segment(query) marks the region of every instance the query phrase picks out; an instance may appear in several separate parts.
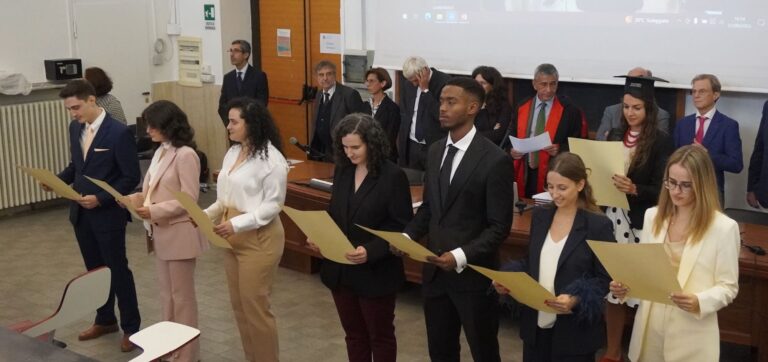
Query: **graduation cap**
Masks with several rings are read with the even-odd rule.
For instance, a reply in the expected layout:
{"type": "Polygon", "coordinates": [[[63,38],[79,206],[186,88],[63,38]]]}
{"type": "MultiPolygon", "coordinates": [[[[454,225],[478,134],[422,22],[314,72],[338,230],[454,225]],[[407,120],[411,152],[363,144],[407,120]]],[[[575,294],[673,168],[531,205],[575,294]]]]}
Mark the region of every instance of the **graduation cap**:
{"type": "Polygon", "coordinates": [[[651,76],[641,76],[639,77],[635,76],[621,75],[614,77],[621,78],[625,78],[624,94],[630,94],[635,97],[645,100],[650,100],[651,102],[654,98],[654,82],[658,81],[668,83],[668,81],[663,79],[651,76]]]}

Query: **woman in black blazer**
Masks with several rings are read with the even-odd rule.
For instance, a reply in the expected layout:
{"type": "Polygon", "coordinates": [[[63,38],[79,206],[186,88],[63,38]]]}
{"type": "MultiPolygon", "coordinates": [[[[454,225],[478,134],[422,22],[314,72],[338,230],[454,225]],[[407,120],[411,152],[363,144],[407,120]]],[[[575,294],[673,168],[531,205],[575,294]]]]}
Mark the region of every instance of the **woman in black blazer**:
{"type": "MultiPolygon", "coordinates": [[[[611,207],[606,210],[606,214],[613,222],[616,241],[620,243],[638,243],[643,225],[646,209],[656,206],[662,185],[667,160],[674,150],[674,145],[671,137],[658,129],[658,108],[655,101],[653,84],[656,78],[628,77],[622,101],[621,127],[610,132],[607,140],[624,142],[625,175],[614,175],[612,180],[616,188],[627,195],[629,210],[611,207]]],[[[617,300],[608,294],[606,310],[607,340],[606,352],[601,362],[622,361],[621,341],[623,336],[626,307],[617,300]]],[[[638,306],[638,299],[629,299],[625,303],[632,307],[638,306]]]]}
{"type": "Polygon", "coordinates": [[[488,66],[479,66],[473,70],[472,76],[483,88],[486,94],[485,102],[482,109],[478,112],[475,118],[475,126],[477,131],[497,145],[501,143],[510,123],[513,111],[509,101],[506,82],[500,73],[496,68],[488,66]]]}
{"type": "Polygon", "coordinates": [[[392,82],[389,74],[384,68],[372,68],[366,72],[366,85],[371,97],[367,104],[368,108],[368,113],[372,115],[375,120],[379,122],[385,133],[389,142],[390,148],[389,159],[394,162],[397,162],[398,154],[396,146],[397,144],[397,138],[401,120],[400,107],[386,95],[385,91],[391,88],[392,82]]]}
{"type": "MultiPolygon", "coordinates": [[[[505,264],[501,270],[526,272],[557,297],[545,302],[559,314],[544,313],[524,306],[521,311],[520,334],[524,342],[523,361],[585,361],[594,362],[596,352],[603,344],[605,330],[602,320],[602,309],[610,280],[609,275],[587,244],[587,240],[614,241],[611,222],[597,206],[587,179],[587,172],[581,159],[575,154],[563,152],[550,162],[547,177],[547,189],[554,199],[551,206],[534,208],[532,216],[528,254],[525,258],[505,264]]],[[[499,294],[508,294],[509,290],[494,282],[494,286],[499,294]]]]}
{"type": "MultiPolygon", "coordinates": [[[[344,265],[328,260],[323,261],[320,274],[322,282],[331,290],[342,325],[345,331],[349,361],[396,361],[397,350],[393,324],[396,294],[405,280],[402,260],[391,253],[387,242],[359,228],[355,224],[380,230],[402,231],[413,216],[409,184],[405,174],[399,167],[386,158],[389,143],[380,125],[369,116],[361,113],[355,113],[344,117],[334,131],[334,146],[336,166],[332,193],[328,213],[356,248],[345,256],[353,265],[344,265]]],[[[316,248],[309,240],[310,247],[316,248]]]]}

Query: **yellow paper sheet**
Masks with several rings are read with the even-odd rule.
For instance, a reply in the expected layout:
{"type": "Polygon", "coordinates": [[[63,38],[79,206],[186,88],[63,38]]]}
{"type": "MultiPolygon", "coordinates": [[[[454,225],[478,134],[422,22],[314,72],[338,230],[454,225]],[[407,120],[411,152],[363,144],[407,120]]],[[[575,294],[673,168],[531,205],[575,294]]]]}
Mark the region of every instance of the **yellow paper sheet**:
{"type": "Polygon", "coordinates": [[[556,314],[559,313],[547,305],[543,302],[548,299],[553,299],[556,297],[543,287],[526,273],[522,272],[508,272],[496,271],[486,268],[469,264],[468,266],[492,280],[509,289],[511,296],[519,302],[539,311],[556,314]]]}
{"type": "Polygon", "coordinates": [[[58,195],[65,198],[76,201],[80,199],[81,195],[77,193],[74,189],[65,183],[50,171],[46,169],[34,168],[20,166],[16,166],[21,170],[41,183],[51,188],[58,195]]]}
{"type": "Polygon", "coordinates": [[[209,241],[214,245],[218,247],[230,249],[232,248],[229,242],[225,239],[221,237],[214,232],[214,224],[201,208],[197,204],[193,198],[184,192],[179,191],[174,193],[174,197],[179,201],[181,205],[189,214],[193,221],[197,224],[198,228],[209,241]]]}
{"type": "Polygon", "coordinates": [[[110,185],[104,181],[85,176],[89,180],[101,188],[106,191],[117,200],[121,202],[128,209],[132,216],[138,220],[143,219],[136,213],[136,209],[130,200],[126,199],[124,195],[121,194],[110,185]]]}
{"type": "Polygon", "coordinates": [[[624,153],[622,142],[598,141],[575,138],[569,138],[569,145],[570,151],[580,156],[589,170],[588,175],[588,180],[591,186],[598,205],[628,209],[629,207],[626,195],[615,187],[612,180],[612,176],[616,174],[625,175],[624,166],[624,153]]]}
{"type": "Polygon", "coordinates": [[[673,305],[669,297],[672,292],[680,292],[681,288],[677,280],[677,271],[670,263],[663,244],[621,244],[588,240],[588,244],[606,269],[613,280],[623,283],[629,288],[628,297],[673,305]]]}
{"type": "Polygon", "coordinates": [[[435,254],[420,244],[403,235],[401,232],[392,232],[375,230],[356,224],[360,228],[377,236],[383,239],[399,250],[407,254],[411,259],[422,262],[427,262],[426,258],[429,256],[436,256],[435,254]]]}
{"type": "Polygon", "coordinates": [[[296,224],[309,239],[318,246],[323,257],[338,263],[345,264],[352,264],[345,256],[346,253],[354,251],[354,247],[326,211],[300,211],[284,205],[283,210],[296,224]]]}

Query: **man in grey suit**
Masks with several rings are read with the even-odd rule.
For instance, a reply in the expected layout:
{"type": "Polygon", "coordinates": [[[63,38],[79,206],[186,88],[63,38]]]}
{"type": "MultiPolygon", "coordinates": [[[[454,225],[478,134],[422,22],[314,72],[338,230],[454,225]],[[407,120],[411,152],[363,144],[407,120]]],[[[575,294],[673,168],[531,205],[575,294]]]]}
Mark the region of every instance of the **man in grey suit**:
{"type": "Polygon", "coordinates": [[[312,152],[309,156],[310,159],[328,162],[333,162],[332,131],[341,119],[349,114],[357,112],[366,112],[367,108],[363,102],[359,93],[355,90],[336,82],[336,65],[328,60],[322,60],[315,67],[316,78],[319,88],[315,101],[314,122],[310,123],[309,135],[311,139],[310,144],[312,152]]]}
{"type": "MultiPolygon", "coordinates": [[[[596,140],[607,140],[607,137],[612,129],[621,128],[621,116],[623,103],[618,103],[605,108],[601,122],[596,134],[596,140]]],[[[658,128],[668,134],[670,133],[669,128],[669,121],[670,115],[666,110],[659,108],[658,111],[658,128]]],[[[647,77],[651,77],[652,73],[650,70],[639,67],[631,69],[626,76],[639,77],[643,76],[647,77]]]]}

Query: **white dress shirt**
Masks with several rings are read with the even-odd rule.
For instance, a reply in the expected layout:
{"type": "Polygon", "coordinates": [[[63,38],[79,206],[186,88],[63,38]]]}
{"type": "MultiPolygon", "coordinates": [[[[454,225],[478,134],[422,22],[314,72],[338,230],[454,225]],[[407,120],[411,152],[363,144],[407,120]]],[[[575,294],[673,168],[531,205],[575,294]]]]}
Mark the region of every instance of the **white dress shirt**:
{"type": "MultiPolygon", "coordinates": [[[[455,142],[453,142],[450,136],[448,136],[444,153],[442,158],[441,165],[447,155],[449,145],[452,145],[458,149],[453,159],[450,177],[451,182],[457,169],[463,157],[476,134],[476,128],[473,126],[471,130],[461,139],[455,142]]],[[[467,265],[467,261],[466,256],[461,247],[451,250],[451,251],[456,261],[456,266],[455,270],[459,273],[465,269],[467,265]]]]}
{"type": "MultiPolygon", "coordinates": [[[[703,135],[706,136],[706,133],[714,115],[715,115],[716,109],[714,106],[711,110],[704,114],[702,116],[707,117],[707,118],[704,123],[704,128],[703,135]]],[[[700,114],[697,110],[694,124],[695,126],[694,133],[694,137],[697,132],[698,132],[699,126],[699,118],[703,114],[700,114]]]]}
{"type": "Polygon", "coordinates": [[[248,64],[246,63],[243,67],[242,69],[237,69],[237,66],[236,69],[236,76],[238,75],[237,72],[240,72],[241,74],[241,80],[244,80],[246,73],[246,72],[248,68],[248,64]]]}
{"type": "MultiPolygon", "coordinates": [[[[558,262],[568,236],[567,234],[562,240],[554,241],[548,232],[541,251],[539,263],[539,275],[538,280],[539,284],[551,293],[555,293],[554,285],[558,262]]],[[[556,314],[538,311],[538,327],[544,329],[552,328],[556,320],[556,314]]]]}
{"type": "Polygon", "coordinates": [[[249,157],[236,168],[232,169],[241,151],[241,145],[233,145],[226,154],[217,181],[217,200],[204,211],[212,220],[220,217],[224,212],[226,208],[235,208],[243,214],[230,219],[235,233],[256,229],[266,225],[279,215],[285,200],[288,169],[288,165],[284,157],[270,142],[268,148],[268,158],[264,159],[260,156],[249,157]]]}
{"type": "Polygon", "coordinates": [[[87,132],[89,128],[93,129],[94,140],[98,131],[106,116],[106,111],[102,108],[100,108],[100,113],[94,121],[90,124],[86,123],[81,132],[80,141],[81,149],[86,137],[87,132]]]}
{"type": "Polygon", "coordinates": [[[409,136],[410,140],[417,143],[426,144],[426,140],[418,141],[416,137],[416,126],[419,104],[421,95],[423,92],[420,87],[417,87],[417,92],[412,119],[409,136]]]}

